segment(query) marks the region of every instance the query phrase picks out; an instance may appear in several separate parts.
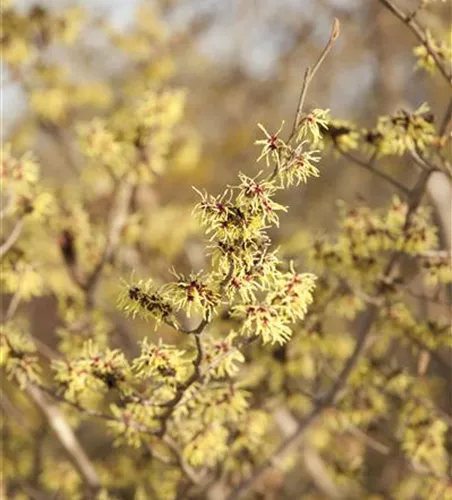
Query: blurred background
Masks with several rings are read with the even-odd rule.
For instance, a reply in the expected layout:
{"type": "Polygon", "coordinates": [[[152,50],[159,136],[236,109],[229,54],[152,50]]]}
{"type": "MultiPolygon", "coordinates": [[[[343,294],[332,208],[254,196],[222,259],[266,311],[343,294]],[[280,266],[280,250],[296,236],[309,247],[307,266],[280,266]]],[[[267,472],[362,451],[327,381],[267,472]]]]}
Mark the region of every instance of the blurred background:
{"type": "MultiPolygon", "coordinates": [[[[404,107],[411,110],[428,100],[436,116],[442,111],[448,90],[443,80],[414,69],[416,61],[412,51],[416,41],[412,33],[377,1],[341,0],[179,0],[90,0],[74,2],[55,0],[38,3],[56,11],[75,5],[87,9],[89,22],[85,24],[82,35],[68,50],[52,49],[46,56],[67,66],[76,80],[107,81],[113,90],[146,59],[147,55],[129,57],[112,46],[99,26],[107,24],[125,35],[134,28],[139,6],[152,9],[167,27],[164,49],[174,61],[173,83],[187,90],[188,118],[200,140],[200,160],[194,170],[189,173],[189,184],[217,188],[234,179],[238,170],[253,170],[256,152],[252,144],[258,133],[256,122],[263,122],[270,130],[278,128],[283,119],[290,124],[294,113],[304,69],[315,60],[328,37],[332,19],[336,16],[341,22],[342,36],[311,87],[307,105],[331,109],[332,117],[356,120],[361,126],[373,126],[377,116],[404,107]]],[[[354,199],[362,197],[379,202],[391,188],[357,166],[332,156],[323,162],[321,179],[290,195],[291,217],[296,217],[295,224],[313,222],[317,227],[329,222],[335,198],[354,199]]],[[[3,72],[3,139],[7,138],[20,124],[27,108],[24,89],[12,80],[7,67],[3,72]]],[[[41,136],[37,145],[45,157],[44,167],[48,175],[66,175],[69,167],[62,156],[41,136]]],[[[421,16],[433,32],[444,34],[449,27],[451,3],[438,3],[421,16]]],[[[175,191],[175,179],[170,177],[172,195],[183,201],[196,200],[183,175],[175,191]]],[[[408,12],[414,10],[419,2],[412,0],[398,3],[408,12]]],[[[16,1],[15,5],[24,10],[30,9],[34,2],[16,1]]],[[[389,165],[392,171],[404,175],[403,165],[389,165]]],[[[282,225],[291,231],[290,223],[282,225]]],[[[411,182],[407,171],[406,184],[411,182]]],[[[148,57],[161,57],[155,53],[148,57]]]]}

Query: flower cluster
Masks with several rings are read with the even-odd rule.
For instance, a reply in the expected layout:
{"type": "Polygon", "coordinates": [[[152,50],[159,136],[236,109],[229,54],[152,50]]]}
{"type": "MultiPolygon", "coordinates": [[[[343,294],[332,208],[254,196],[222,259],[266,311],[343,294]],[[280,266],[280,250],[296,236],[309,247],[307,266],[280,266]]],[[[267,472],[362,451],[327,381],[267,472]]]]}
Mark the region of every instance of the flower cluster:
{"type": "Polygon", "coordinates": [[[419,349],[426,348],[434,351],[440,348],[452,345],[451,333],[451,329],[445,317],[420,323],[414,316],[405,303],[396,303],[388,307],[385,313],[388,323],[385,328],[389,330],[392,335],[399,335],[404,343],[409,345],[414,344],[414,347],[419,349]]]}
{"type": "Polygon", "coordinates": [[[32,340],[15,326],[7,323],[0,328],[0,365],[5,371],[9,379],[15,379],[22,389],[29,383],[35,383],[40,381],[41,377],[41,369],[38,363],[38,358],[36,354],[36,349],[32,340]]]}
{"type": "Polygon", "coordinates": [[[316,164],[320,161],[319,151],[316,150],[304,149],[307,143],[304,140],[295,150],[290,152],[288,160],[281,172],[281,179],[284,185],[288,187],[302,183],[307,183],[308,179],[312,178],[319,177],[320,172],[316,164]]]}
{"type": "Polygon", "coordinates": [[[41,49],[54,42],[73,43],[82,28],[84,13],[79,7],[68,8],[57,14],[39,5],[34,5],[25,13],[21,13],[10,5],[2,4],[2,19],[3,33],[1,44],[3,58],[8,64],[19,66],[25,63],[41,49]]]}
{"type": "Polygon", "coordinates": [[[315,276],[311,274],[299,274],[293,271],[285,274],[279,273],[273,289],[268,292],[265,302],[236,306],[233,311],[233,316],[245,318],[243,323],[242,330],[245,335],[257,335],[262,337],[264,343],[285,343],[293,333],[288,325],[304,318],[308,306],[312,301],[312,294],[315,284],[315,276]]]}
{"type": "Polygon", "coordinates": [[[381,262],[376,255],[397,251],[422,259],[423,254],[435,248],[438,244],[436,227],[431,224],[431,213],[427,207],[420,207],[411,215],[408,225],[406,221],[409,206],[395,195],[387,211],[373,210],[365,206],[347,208],[345,205],[341,205],[341,213],[340,226],[342,230],[336,241],[329,241],[325,239],[319,239],[315,241],[310,252],[311,258],[321,266],[326,266],[342,277],[354,277],[360,281],[367,281],[367,277],[363,275],[364,270],[368,276],[371,272],[375,277],[382,271],[381,262]]]}
{"type": "Polygon", "coordinates": [[[141,344],[141,351],[140,356],[134,359],[132,365],[132,370],[136,373],[139,380],[164,378],[175,385],[182,382],[188,373],[188,363],[185,352],[176,348],[171,345],[164,345],[160,340],[159,344],[151,344],[146,337],[141,344]]]}
{"type": "Polygon", "coordinates": [[[158,91],[154,89],[148,89],[142,96],[135,98],[125,106],[114,111],[108,118],[103,120],[96,118],[88,122],[80,122],[77,127],[80,145],[83,152],[91,161],[93,166],[102,167],[118,179],[127,173],[132,174],[136,181],[145,182],[153,181],[164,170],[172,141],[172,131],[180,123],[184,104],[184,93],[179,90],[158,91]]]}
{"type": "Polygon", "coordinates": [[[134,284],[126,284],[118,298],[117,306],[128,316],[134,317],[138,315],[144,319],[153,318],[158,322],[169,320],[173,312],[173,308],[164,291],[156,288],[151,280],[141,280],[134,284]]]}
{"type": "Polygon", "coordinates": [[[380,155],[402,155],[406,152],[421,151],[435,143],[436,133],[435,125],[432,123],[433,117],[427,104],[423,104],[418,109],[411,113],[401,110],[392,115],[380,117],[377,124],[376,129],[373,133],[377,137],[378,151],[380,155]]]}
{"type": "Polygon", "coordinates": [[[361,138],[361,134],[355,124],[344,120],[336,119],[330,119],[328,123],[326,131],[324,132],[326,141],[329,140],[337,147],[344,152],[357,149],[361,138]]]}
{"type": "Polygon", "coordinates": [[[211,318],[215,308],[219,305],[221,297],[214,284],[209,283],[209,278],[200,274],[192,274],[187,278],[176,273],[177,282],[170,284],[166,287],[167,292],[177,310],[184,310],[188,317],[194,311],[202,314],[205,319],[211,318]]]}
{"type": "Polygon", "coordinates": [[[41,88],[37,87],[31,90],[29,99],[30,105],[39,121],[49,126],[62,125],[69,120],[70,117],[75,111],[96,108],[100,110],[107,108],[111,104],[113,97],[108,87],[100,82],[75,84],[66,80],[66,77],[60,81],[54,81],[46,82],[41,72],[39,76],[43,81],[43,85],[41,88]]]}
{"type": "Polygon", "coordinates": [[[447,462],[444,446],[448,427],[445,421],[431,414],[428,408],[421,407],[413,401],[409,400],[403,407],[400,417],[400,429],[403,452],[407,455],[414,465],[428,470],[439,476],[445,473],[447,462]]]}
{"type": "Polygon", "coordinates": [[[73,359],[61,361],[55,361],[54,365],[55,375],[55,379],[65,398],[71,401],[77,402],[86,398],[94,398],[99,397],[99,391],[104,391],[117,390],[123,396],[130,394],[130,387],[129,382],[131,374],[129,365],[123,353],[118,350],[113,350],[109,349],[105,352],[101,351],[93,342],[89,341],[85,343],[83,353],[73,359]]]}
{"type": "Polygon", "coordinates": [[[0,165],[1,193],[6,205],[1,208],[2,218],[22,217],[29,216],[33,219],[43,219],[52,213],[54,200],[50,193],[44,190],[39,182],[39,165],[36,158],[31,153],[25,153],[19,158],[12,154],[11,144],[2,145],[0,165]]]}
{"type": "Polygon", "coordinates": [[[434,52],[443,63],[448,64],[446,63],[452,59],[452,45],[450,41],[450,32],[445,40],[446,41],[438,41],[432,36],[431,32],[427,30],[425,34],[427,42],[424,44],[414,47],[413,53],[417,58],[416,68],[423,69],[432,74],[438,70],[437,65],[431,53],[434,52]],[[426,49],[428,45],[430,50],[426,49]]]}
{"type": "Polygon", "coordinates": [[[451,256],[446,253],[443,255],[434,253],[431,255],[426,255],[421,257],[420,262],[422,268],[426,283],[432,286],[440,284],[452,283],[452,277],[451,256]]]}
{"type": "Polygon", "coordinates": [[[225,337],[218,339],[211,339],[204,344],[204,356],[207,373],[212,377],[221,379],[227,377],[232,377],[239,372],[241,364],[245,362],[245,357],[239,348],[234,345],[234,341],[238,338],[237,332],[232,331],[225,337]]]}
{"type": "Polygon", "coordinates": [[[308,140],[314,147],[322,140],[322,135],[328,128],[328,122],[329,110],[313,109],[313,110],[301,118],[299,128],[297,132],[297,137],[298,141],[308,140]]]}

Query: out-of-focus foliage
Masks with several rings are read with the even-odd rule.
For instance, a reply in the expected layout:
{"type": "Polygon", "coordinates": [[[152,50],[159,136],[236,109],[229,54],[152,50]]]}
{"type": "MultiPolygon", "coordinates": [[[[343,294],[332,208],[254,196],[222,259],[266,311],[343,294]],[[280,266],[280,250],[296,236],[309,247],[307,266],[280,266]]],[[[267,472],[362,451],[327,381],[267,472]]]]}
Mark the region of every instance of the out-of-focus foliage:
{"type": "MultiPolygon", "coordinates": [[[[123,32],[79,6],[57,9],[38,4],[22,10],[2,0],[2,55],[9,81],[23,92],[27,111],[5,137],[0,161],[1,193],[0,276],[3,310],[0,332],[0,356],[2,371],[2,485],[4,498],[124,499],[233,498],[357,498],[402,500],[452,498],[450,471],[450,420],[446,400],[451,342],[450,319],[445,305],[452,281],[450,257],[438,208],[424,196],[433,173],[450,182],[452,170],[449,155],[452,106],[446,102],[438,118],[427,104],[365,116],[362,121],[339,117],[322,103],[307,109],[305,93],[281,126],[259,124],[252,133],[235,121],[206,126],[222,99],[241,91],[233,81],[224,89],[211,73],[194,73],[170,15],[178,2],[139,7],[134,24],[123,32]],[[369,203],[363,198],[336,201],[332,192],[321,194],[335,213],[334,224],[323,226],[296,197],[312,192],[341,160],[357,164],[393,191],[369,203]],[[73,70],[69,54],[83,54],[84,37],[100,36],[110,57],[122,60],[121,71],[88,77],[73,70]],[[207,90],[190,82],[190,78],[217,88],[218,96],[210,103],[207,90]]],[[[450,75],[450,44],[425,30],[412,67],[427,69],[435,78],[450,75]]],[[[422,0],[404,22],[408,28],[437,5],[422,0]]],[[[258,121],[276,123],[282,118],[270,107],[258,121]]],[[[327,74],[337,55],[333,51],[319,71],[327,74]]],[[[208,64],[195,47],[191,50],[199,66],[208,64]]],[[[315,84],[304,80],[306,92],[315,92],[315,84]]],[[[272,95],[286,90],[275,81],[272,95]]]]}

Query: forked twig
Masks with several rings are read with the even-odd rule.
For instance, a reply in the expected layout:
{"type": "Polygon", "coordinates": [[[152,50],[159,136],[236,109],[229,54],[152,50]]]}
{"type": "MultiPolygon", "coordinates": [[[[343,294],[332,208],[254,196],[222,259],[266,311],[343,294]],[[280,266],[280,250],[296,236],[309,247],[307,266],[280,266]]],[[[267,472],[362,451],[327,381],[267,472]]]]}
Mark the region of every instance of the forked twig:
{"type": "Polygon", "coordinates": [[[295,117],[291,133],[289,137],[288,142],[293,138],[299,125],[302,115],[305,100],[308,88],[315,75],[334,45],[340,34],[340,23],[338,19],[334,18],[330,36],[328,41],[314,66],[308,66],[305,71],[299,98],[295,117]]]}

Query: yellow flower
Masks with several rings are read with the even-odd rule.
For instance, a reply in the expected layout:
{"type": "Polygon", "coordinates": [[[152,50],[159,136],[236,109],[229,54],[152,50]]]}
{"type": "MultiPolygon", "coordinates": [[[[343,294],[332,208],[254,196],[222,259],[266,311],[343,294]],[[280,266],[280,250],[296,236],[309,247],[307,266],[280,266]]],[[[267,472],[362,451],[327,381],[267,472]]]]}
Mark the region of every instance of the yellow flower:
{"type": "Polygon", "coordinates": [[[2,41],[0,42],[0,46],[3,60],[8,63],[12,65],[17,65],[25,62],[29,57],[31,52],[31,48],[26,39],[21,37],[13,35],[7,38],[2,36],[2,41]]]}
{"type": "Polygon", "coordinates": [[[58,28],[58,35],[62,41],[69,44],[73,42],[79,34],[82,28],[83,22],[85,18],[85,14],[83,9],[80,6],[77,6],[66,9],[58,20],[57,26],[58,28]]]}
{"type": "Polygon", "coordinates": [[[70,100],[66,90],[62,88],[54,87],[56,88],[42,89],[37,89],[32,91],[30,97],[30,105],[38,116],[42,119],[50,121],[54,123],[59,123],[65,119],[67,114],[70,103],[70,100]]]}

